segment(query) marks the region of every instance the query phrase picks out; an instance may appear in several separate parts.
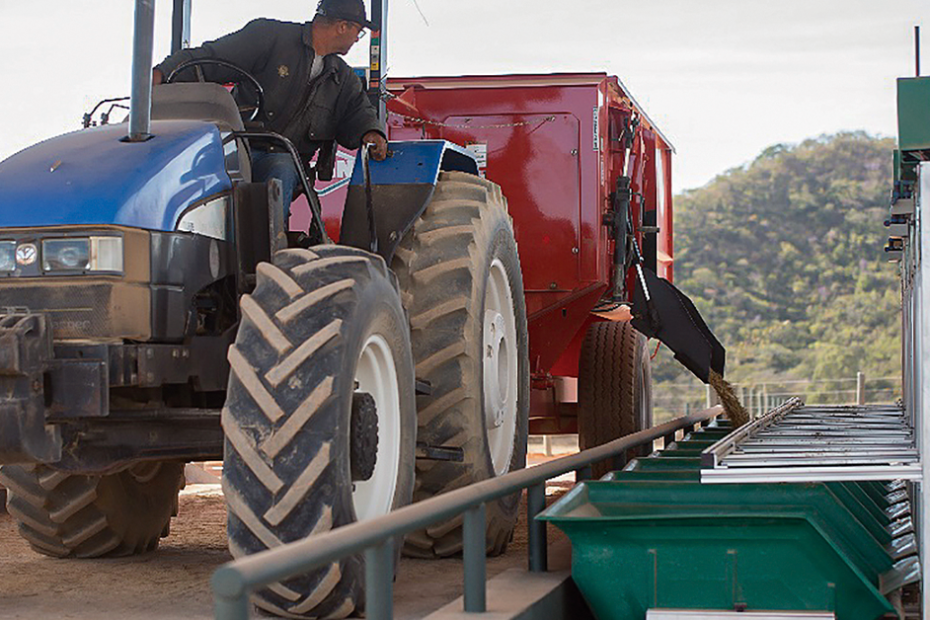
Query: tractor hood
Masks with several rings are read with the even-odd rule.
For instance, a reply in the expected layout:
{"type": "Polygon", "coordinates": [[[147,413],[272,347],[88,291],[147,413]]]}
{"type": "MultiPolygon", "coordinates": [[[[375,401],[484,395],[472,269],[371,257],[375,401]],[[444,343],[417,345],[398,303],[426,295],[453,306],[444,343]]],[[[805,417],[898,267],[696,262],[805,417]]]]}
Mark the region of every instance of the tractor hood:
{"type": "Polygon", "coordinates": [[[121,140],[126,134],[126,125],[109,125],[59,136],[33,146],[0,163],[0,228],[72,225],[117,225],[161,231],[173,231],[182,212],[196,203],[231,188],[231,182],[226,171],[222,138],[215,125],[198,121],[157,121],[152,124],[153,139],[143,142],[129,143],[121,140]]]}

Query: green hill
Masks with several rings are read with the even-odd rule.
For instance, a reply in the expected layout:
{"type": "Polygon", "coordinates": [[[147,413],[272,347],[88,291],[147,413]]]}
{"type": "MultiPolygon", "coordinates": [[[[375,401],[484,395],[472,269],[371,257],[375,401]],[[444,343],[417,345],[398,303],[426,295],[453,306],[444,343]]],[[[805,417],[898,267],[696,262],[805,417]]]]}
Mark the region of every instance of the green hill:
{"type": "MultiPolygon", "coordinates": [[[[735,382],[848,379],[861,370],[869,377],[900,376],[900,296],[895,267],[882,252],[887,235],[883,224],[890,196],[892,139],[875,139],[863,133],[843,133],[805,141],[798,145],[770,146],[749,165],[726,172],[704,187],[676,197],[676,285],[691,297],[728,352],[728,379],[735,382]]],[[[660,400],[663,386],[688,380],[664,348],[654,362],[654,379],[660,400]]]]}

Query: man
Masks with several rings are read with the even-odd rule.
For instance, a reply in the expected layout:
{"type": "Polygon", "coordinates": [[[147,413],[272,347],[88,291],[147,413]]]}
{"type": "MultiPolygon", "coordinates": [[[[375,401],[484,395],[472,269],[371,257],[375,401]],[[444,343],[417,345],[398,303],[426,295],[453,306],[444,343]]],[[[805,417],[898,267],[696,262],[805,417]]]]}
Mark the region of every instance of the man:
{"type": "MultiPolygon", "coordinates": [[[[357,76],[342,58],[373,24],[367,20],[363,0],[320,0],[313,22],[300,24],[261,19],[252,21],[241,30],[205,44],[199,48],[182,50],[168,57],[153,70],[153,82],[158,85],[183,62],[206,58],[223,60],[243,69],[255,77],[264,89],[265,106],[259,119],[266,129],[278,133],[291,140],[305,162],[319,151],[316,176],[323,180],[331,180],[336,142],[349,149],[359,148],[362,143],[372,144],[372,157],[382,161],[387,155],[387,142],[384,129],[357,76]]],[[[285,199],[285,223],[289,220],[291,198],[300,181],[290,154],[272,145],[254,144],[252,158],[254,182],[280,179],[285,199]]],[[[216,65],[203,65],[200,69],[208,81],[221,82],[238,79],[242,76],[216,65]]],[[[177,79],[196,80],[195,68],[180,73],[177,79]]],[[[241,94],[242,104],[249,97],[241,94]]]]}

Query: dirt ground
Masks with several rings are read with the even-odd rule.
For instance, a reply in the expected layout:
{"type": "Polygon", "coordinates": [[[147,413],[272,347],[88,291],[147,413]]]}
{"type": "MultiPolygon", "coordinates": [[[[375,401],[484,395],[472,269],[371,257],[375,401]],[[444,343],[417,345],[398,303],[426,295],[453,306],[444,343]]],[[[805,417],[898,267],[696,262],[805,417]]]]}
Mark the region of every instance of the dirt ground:
{"type": "Polygon", "coordinates": [[[36,554],[17,533],[12,519],[5,512],[0,515],[0,618],[34,619],[45,618],[115,619],[120,618],[178,618],[209,617],[212,605],[209,583],[212,572],[221,564],[231,559],[226,547],[225,530],[225,508],[221,496],[204,497],[187,495],[182,497],[180,514],[172,523],[172,535],[162,541],[156,552],[128,558],[73,561],[50,558],[36,554]]]}
{"type": "MultiPolygon", "coordinates": [[[[199,485],[187,488],[181,498],[179,516],[172,521],[171,535],[163,541],[156,552],[128,558],[93,560],[59,560],[38,555],[18,536],[12,519],[0,509],[0,619],[70,619],[91,620],[212,618],[212,597],[209,583],[214,569],[231,559],[226,547],[225,528],[226,513],[223,499],[214,487],[199,485]]],[[[395,618],[421,618],[462,595],[462,559],[431,561],[403,559],[395,585],[395,618]]],[[[507,569],[526,566],[526,528],[525,505],[520,505],[520,519],[514,538],[505,556],[488,559],[487,572],[489,579],[507,569]]],[[[559,482],[549,489],[550,500],[564,493],[571,483],[559,482]]],[[[564,537],[550,525],[549,543],[564,544],[564,537]]],[[[256,610],[252,617],[262,617],[256,610]]]]}

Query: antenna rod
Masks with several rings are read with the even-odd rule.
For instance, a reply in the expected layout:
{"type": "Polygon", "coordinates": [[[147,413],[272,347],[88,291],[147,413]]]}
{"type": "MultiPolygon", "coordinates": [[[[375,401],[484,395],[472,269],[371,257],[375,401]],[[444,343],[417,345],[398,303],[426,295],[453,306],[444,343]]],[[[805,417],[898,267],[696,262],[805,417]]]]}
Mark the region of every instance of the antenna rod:
{"type": "Polygon", "coordinates": [[[915,51],[916,73],[916,77],[920,77],[921,73],[920,62],[920,26],[918,25],[914,27],[915,33],[915,51]]]}
{"type": "Polygon", "coordinates": [[[191,0],[174,0],[174,4],[172,18],[172,35],[171,54],[190,47],[191,4],[191,0]]]}

